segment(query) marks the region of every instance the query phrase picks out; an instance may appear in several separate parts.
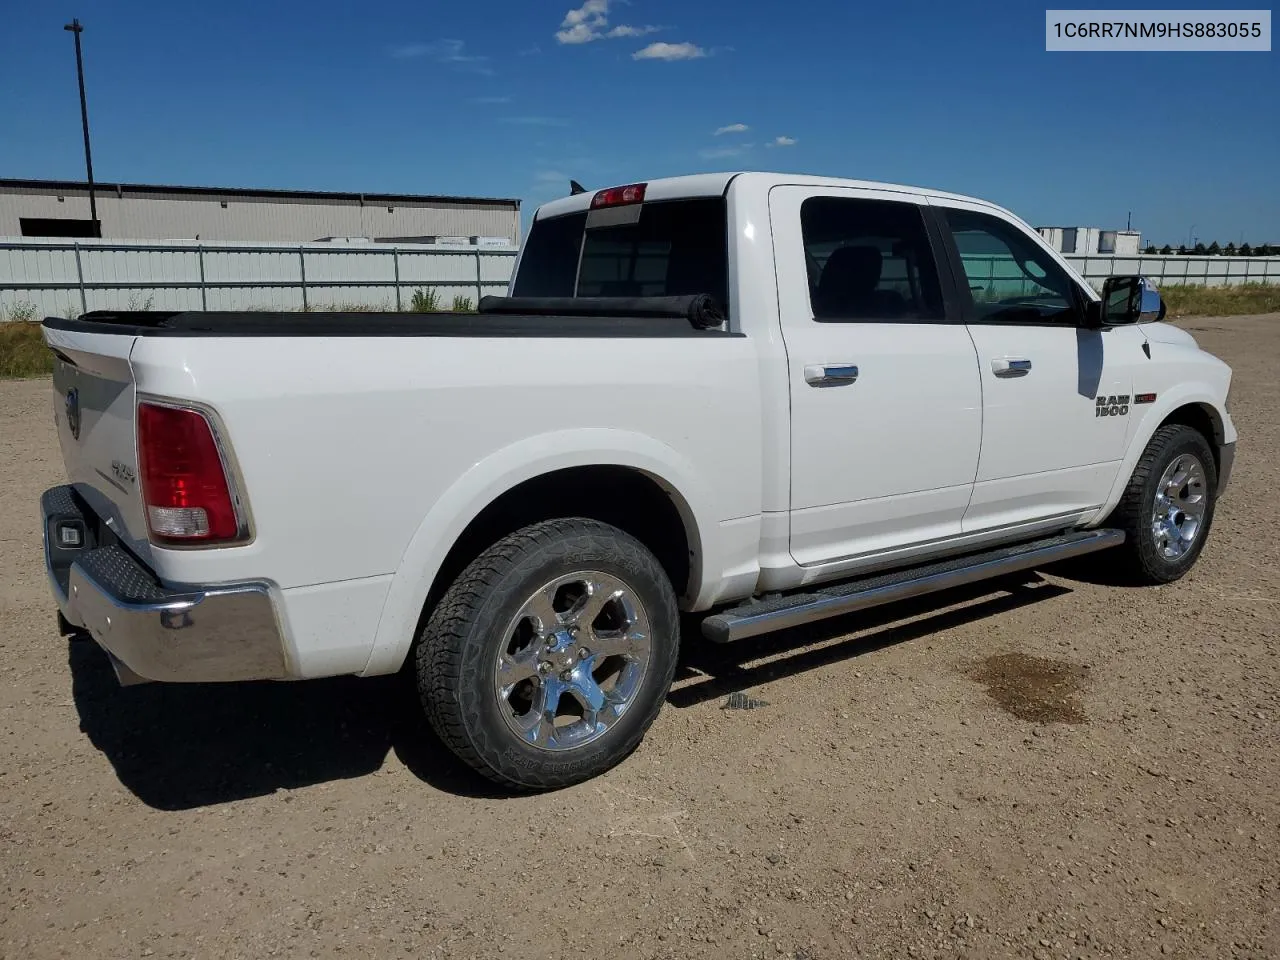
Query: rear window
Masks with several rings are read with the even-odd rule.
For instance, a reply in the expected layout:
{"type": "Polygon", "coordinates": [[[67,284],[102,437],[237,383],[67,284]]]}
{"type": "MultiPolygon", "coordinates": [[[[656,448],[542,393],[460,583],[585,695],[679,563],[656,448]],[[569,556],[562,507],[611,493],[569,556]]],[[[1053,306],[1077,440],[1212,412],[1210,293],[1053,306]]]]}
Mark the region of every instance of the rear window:
{"type": "Polygon", "coordinates": [[[726,206],[722,197],[644,203],[637,223],[588,228],[586,212],[534,221],[513,290],[513,296],[578,297],[631,297],[709,294],[728,310],[727,227],[726,206]]]}
{"type": "Polygon", "coordinates": [[[856,198],[823,196],[806,199],[800,211],[809,279],[811,301],[817,321],[847,321],[942,320],[944,316],[940,285],[921,209],[914,203],[856,198]]]}

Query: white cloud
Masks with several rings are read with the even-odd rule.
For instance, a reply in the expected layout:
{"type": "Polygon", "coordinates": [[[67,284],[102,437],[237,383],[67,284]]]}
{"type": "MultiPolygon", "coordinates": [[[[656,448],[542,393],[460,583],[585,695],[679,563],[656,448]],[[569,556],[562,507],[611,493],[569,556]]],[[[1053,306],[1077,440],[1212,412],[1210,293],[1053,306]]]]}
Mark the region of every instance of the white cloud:
{"type": "Polygon", "coordinates": [[[749,143],[732,146],[711,148],[707,148],[699,151],[699,156],[704,159],[719,159],[737,157],[747,154],[754,145],[749,143]]]}
{"type": "Polygon", "coordinates": [[[585,0],[582,6],[568,11],[561,24],[561,28],[555,35],[559,43],[569,45],[587,43],[607,38],[639,37],[659,31],[660,27],[649,25],[640,26],[624,25],[609,27],[608,14],[611,0],[585,0]]]}
{"type": "Polygon", "coordinates": [[[390,52],[392,57],[402,59],[414,58],[418,57],[425,56],[432,50],[432,45],[425,43],[412,43],[392,48],[390,52]]]}
{"type": "Polygon", "coordinates": [[[561,172],[555,171],[540,171],[535,176],[535,180],[540,183],[563,183],[567,184],[570,178],[561,172]]]}
{"type": "Polygon", "coordinates": [[[558,31],[555,36],[560,44],[575,44],[586,43],[600,39],[601,35],[598,30],[586,23],[579,23],[571,27],[558,31]]]}
{"type": "Polygon", "coordinates": [[[586,0],[581,7],[570,10],[566,13],[556,37],[560,44],[574,44],[590,42],[601,38],[602,32],[607,25],[607,17],[609,6],[609,0],[586,0]]]}
{"type": "Polygon", "coordinates": [[[626,25],[620,25],[609,30],[605,36],[609,38],[632,37],[639,37],[658,32],[663,28],[651,25],[638,26],[626,25]]]}
{"type": "Polygon", "coordinates": [[[716,129],[712,135],[719,136],[726,134],[747,132],[750,129],[749,126],[743,123],[733,123],[716,129]]]}
{"type": "Polygon", "coordinates": [[[501,122],[509,124],[528,126],[544,126],[559,127],[568,125],[568,121],[561,118],[537,115],[519,116],[502,118],[501,122]]]}
{"type": "Polygon", "coordinates": [[[636,60],[653,60],[674,61],[695,59],[707,56],[706,51],[692,43],[687,42],[679,43],[655,42],[634,53],[631,57],[636,60]]]}
{"type": "Polygon", "coordinates": [[[486,60],[487,57],[464,54],[465,42],[457,39],[442,39],[429,42],[415,42],[393,48],[391,56],[399,58],[427,57],[440,62],[473,62],[486,60]]]}
{"type": "Polygon", "coordinates": [[[493,75],[492,69],[486,65],[490,57],[465,53],[465,42],[457,39],[442,39],[428,42],[414,42],[391,48],[391,56],[398,59],[426,58],[438,63],[450,64],[467,71],[487,75],[493,75]]]}
{"type": "Polygon", "coordinates": [[[481,96],[471,98],[470,102],[474,104],[483,105],[499,105],[511,103],[511,97],[507,96],[481,96]]]}
{"type": "Polygon", "coordinates": [[[585,23],[593,23],[603,26],[607,18],[609,7],[609,0],[585,0],[582,6],[567,12],[561,26],[568,28],[585,23]]]}
{"type": "Polygon", "coordinates": [[[783,147],[796,145],[797,141],[796,139],[786,136],[778,136],[767,144],[770,147],[783,147]]]}

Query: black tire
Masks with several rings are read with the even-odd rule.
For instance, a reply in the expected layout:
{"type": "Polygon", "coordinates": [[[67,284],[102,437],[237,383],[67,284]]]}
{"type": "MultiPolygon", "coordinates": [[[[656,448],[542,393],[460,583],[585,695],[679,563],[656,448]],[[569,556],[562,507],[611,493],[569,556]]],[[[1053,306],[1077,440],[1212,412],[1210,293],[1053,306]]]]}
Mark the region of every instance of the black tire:
{"type": "Polygon", "coordinates": [[[1149,442],[1108,525],[1126,531],[1126,542],[1113,552],[1112,560],[1123,579],[1136,584],[1151,585],[1169,583],[1180,579],[1194,565],[1204,546],[1210,531],[1216,506],[1217,475],[1216,462],[1208,442],[1198,430],[1182,424],[1169,424],[1158,429],[1149,442]],[[1188,455],[1195,457],[1203,469],[1205,506],[1195,538],[1185,552],[1175,558],[1165,557],[1153,532],[1153,521],[1159,484],[1165,472],[1177,459],[1188,455]]]}
{"type": "MultiPolygon", "coordinates": [[[[543,521],[508,535],[478,556],[450,587],[432,613],[420,637],[416,657],[416,676],[420,700],[437,735],[458,757],[485,776],[511,790],[538,790],[562,787],[595,777],[624,760],[638,745],[659,712],[673,678],[679,647],[679,618],[675,593],[659,562],[643,544],[617,528],[588,519],[574,518],[543,521]],[[585,570],[601,572],[624,583],[649,621],[647,663],[624,711],[596,738],[562,750],[537,746],[520,738],[510,726],[513,709],[494,687],[498,658],[512,641],[506,629],[544,585],[585,570]]],[[[527,680],[535,694],[542,677],[527,680]]]]}

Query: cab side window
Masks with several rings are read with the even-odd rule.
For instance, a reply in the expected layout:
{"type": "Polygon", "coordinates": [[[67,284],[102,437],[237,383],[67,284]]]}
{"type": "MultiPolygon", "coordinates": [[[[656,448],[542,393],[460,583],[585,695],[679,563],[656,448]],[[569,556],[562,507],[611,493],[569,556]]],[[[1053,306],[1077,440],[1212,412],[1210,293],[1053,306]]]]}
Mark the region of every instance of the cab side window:
{"type": "Polygon", "coordinates": [[[809,279],[810,299],[815,319],[821,322],[874,322],[943,321],[944,311],[938,274],[921,209],[914,203],[835,197],[810,197],[801,206],[801,224],[809,279]]]}
{"type": "Polygon", "coordinates": [[[1081,318],[1080,294],[1075,282],[1043,248],[1011,223],[991,215],[965,210],[945,208],[944,213],[960,256],[966,282],[959,293],[968,300],[970,321],[975,323],[1050,324],[1075,325],[1081,318]]]}

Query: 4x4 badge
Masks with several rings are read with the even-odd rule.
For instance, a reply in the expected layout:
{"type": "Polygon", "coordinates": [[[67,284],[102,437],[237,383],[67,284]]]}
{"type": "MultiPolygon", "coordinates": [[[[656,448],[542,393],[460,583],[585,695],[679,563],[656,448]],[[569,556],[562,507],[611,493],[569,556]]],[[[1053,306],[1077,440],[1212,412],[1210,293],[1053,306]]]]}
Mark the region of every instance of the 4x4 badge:
{"type": "Polygon", "coordinates": [[[65,402],[65,408],[68,426],[74,439],[79,440],[81,425],[81,415],[78,390],[73,388],[67,391],[65,402]]]}

